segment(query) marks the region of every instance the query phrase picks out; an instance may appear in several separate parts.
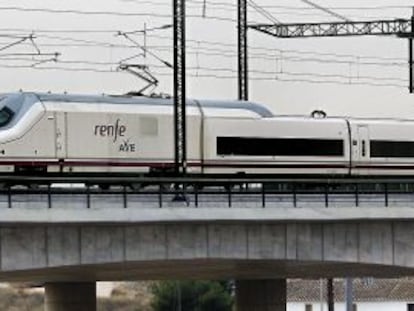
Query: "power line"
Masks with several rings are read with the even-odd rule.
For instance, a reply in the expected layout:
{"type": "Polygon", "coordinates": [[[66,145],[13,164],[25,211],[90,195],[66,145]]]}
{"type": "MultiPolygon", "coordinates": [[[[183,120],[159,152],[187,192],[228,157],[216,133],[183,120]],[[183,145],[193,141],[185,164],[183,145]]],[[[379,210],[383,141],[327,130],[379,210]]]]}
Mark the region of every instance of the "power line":
{"type": "Polygon", "coordinates": [[[110,42],[106,42],[93,40],[79,39],[71,37],[66,37],[51,35],[41,35],[41,38],[52,39],[54,40],[74,42],[77,43],[90,44],[94,44],[98,46],[103,46],[112,47],[113,44],[110,42]]]}
{"type": "Polygon", "coordinates": [[[248,0],[247,4],[253,8],[255,10],[261,15],[265,17],[267,19],[276,24],[278,24],[282,23],[271,14],[253,1],[254,0],[248,0]]]}
{"type": "MultiPolygon", "coordinates": [[[[330,78],[361,79],[365,79],[383,81],[397,81],[404,82],[407,80],[403,79],[390,77],[366,76],[361,75],[355,76],[340,74],[327,74],[321,73],[303,72],[281,71],[275,71],[263,70],[251,69],[252,74],[275,75],[281,74],[290,75],[306,75],[316,77],[330,78]]],[[[117,62],[102,62],[96,61],[74,60],[56,60],[57,64],[82,65],[109,66],[117,66],[121,63],[117,62]]],[[[189,66],[187,70],[200,70],[210,72],[224,72],[237,73],[237,70],[232,68],[226,67],[213,67],[193,66],[189,66]]],[[[164,69],[165,67],[160,65],[152,64],[148,67],[160,69],[164,69]]],[[[17,60],[33,61],[33,59],[17,58],[9,58],[8,60],[12,59],[17,60]]],[[[72,70],[77,68],[60,67],[62,68],[72,70]]]]}
{"type": "Polygon", "coordinates": [[[404,85],[388,83],[378,83],[364,82],[360,82],[350,81],[350,82],[327,80],[316,80],[300,78],[290,79],[282,78],[278,77],[280,78],[269,79],[271,78],[253,78],[253,80],[258,81],[270,81],[268,82],[275,81],[279,82],[300,83],[323,84],[334,84],[339,85],[358,86],[362,86],[379,87],[383,88],[384,87],[402,88],[406,88],[406,86],[404,85]]]}
{"type": "MultiPolygon", "coordinates": [[[[333,10],[379,10],[402,9],[411,9],[413,5],[372,5],[368,6],[325,6],[326,9],[333,10]]],[[[260,6],[265,9],[275,9],[298,10],[302,11],[307,10],[313,11],[321,9],[315,7],[301,6],[278,5],[272,4],[264,4],[260,6]]],[[[169,3],[152,1],[140,0],[117,0],[122,2],[137,3],[141,5],[147,4],[159,6],[170,7],[172,6],[169,3]]],[[[209,0],[208,3],[213,7],[227,7],[229,11],[236,9],[238,4],[226,2],[213,1],[209,0]]],[[[195,4],[202,8],[205,0],[186,0],[187,4],[195,4]]]]}
{"type": "MultiPolygon", "coordinates": [[[[273,78],[265,77],[259,77],[251,76],[251,80],[258,81],[283,82],[297,82],[311,83],[324,84],[353,85],[367,86],[378,87],[392,87],[405,88],[405,85],[398,84],[394,83],[378,83],[374,82],[346,81],[322,80],[315,80],[302,78],[288,79],[280,77],[273,78]]],[[[237,79],[237,75],[227,75],[209,74],[191,73],[187,73],[188,76],[194,78],[202,78],[225,79],[237,79]]],[[[87,68],[79,68],[77,69],[62,69],[65,71],[78,72],[82,72],[86,71],[100,73],[120,73],[116,71],[104,70],[98,70],[87,68]]],[[[44,68],[33,68],[36,70],[62,70],[61,68],[55,67],[48,67],[44,68]]],[[[164,76],[171,77],[171,74],[167,73],[157,72],[152,72],[155,74],[160,76],[164,76]]]]}
{"type": "Polygon", "coordinates": [[[131,17],[150,16],[164,18],[170,18],[171,16],[170,14],[150,13],[142,13],[134,12],[136,13],[126,12],[99,11],[88,11],[69,9],[58,9],[36,8],[31,8],[12,6],[0,6],[0,11],[7,11],[30,12],[39,12],[44,13],[65,14],[88,15],[86,16],[95,15],[105,15],[123,17],[131,17]]]}
{"type": "MultiPolygon", "coordinates": [[[[297,6],[277,5],[273,5],[260,5],[260,10],[258,13],[265,16],[267,19],[271,18],[273,23],[275,21],[273,15],[282,16],[280,15],[296,17],[297,16],[308,16],[313,18],[318,17],[324,17],[325,15],[315,13],[314,10],[321,10],[321,6],[316,7],[314,6],[297,6]],[[305,11],[309,11],[311,13],[303,12],[305,11]],[[260,11],[266,12],[264,14],[260,11]]],[[[326,9],[337,16],[345,17],[334,12],[335,11],[373,11],[378,11],[403,10],[413,8],[409,5],[384,5],[380,6],[375,6],[343,7],[337,6],[323,7],[323,11],[327,14],[326,9]]],[[[231,3],[220,2],[214,1],[209,1],[210,6],[209,11],[213,11],[234,12],[238,5],[231,3]]],[[[204,0],[187,0],[187,7],[190,9],[197,9],[204,10],[204,0]]],[[[376,19],[383,19],[394,18],[396,14],[383,16],[374,15],[370,17],[365,15],[364,16],[350,15],[348,14],[348,19],[359,19],[363,18],[376,19]]],[[[168,3],[149,1],[128,0],[123,2],[135,2],[141,5],[144,3],[162,6],[170,6],[168,3]]]]}
{"type": "MultiPolygon", "coordinates": [[[[286,82],[328,84],[348,85],[351,86],[355,85],[379,87],[392,87],[405,88],[405,85],[402,85],[394,83],[381,83],[365,81],[358,81],[356,80],[352,81],[356,77],[346,77],[350,81],[326,80],[318,80],[307,78],[298,78],[298,76],[309,76],[309,73],[295,73],[285,72],[283,73],[277,73],[277,76],[271,77],[251,76],[251,80],[257,81],[282,82],[286,82]],[[294,75],[296,79],[290,79],[282,78],[281,75],[294,75]]],[[[28,69],[42,71],[56,71],[79,72],[88,72],[101,74],[106,73],[117,74],[121,73],[120,71],[107,69],[88,68],[88,67],[73,68],[54,66],[44,66],[40,67],[24,65],[8,65],[0,64],[0,68],[12,69],[28,69]]],[[[205,73],[193,73],[189,72],[188,76],[195,78],[231,79],[236,79],[238,75],[229,75],[205,73]]],[[[155,75],[171,77],[171,73],[158,72],[154,72],[155,75]]],[[[381,80],[387,81],[385,78],[381,80]]],[[[197,69],[191,69],[194,71],[197,69]]]]}
{"type": "MultiPolygon", "coordinates": [[[[13,11],[22,12],[41,13],[64,14],[70,14],[90,16],[106,16],[129,17],[148,17],[169,18],[167,19],[173,18],[171,14],[154,13],[146,12],[124,12],[102,11],[88,11],[69,9],[60,10],[60,9],[34,8],[30,8],[13,6],[4,6],[0,7],[0,11],[13,11]]],[[[207,16],[206,18],[211,20],[231,22],[236,22],[235,18],[229,18],[217,16],[207,16]]],[[[200,15],[188,14],[187,13],[186,17],[191,18],[200,18],[200,15]]]]}
{"type": "MultiPolygon", "coordinates": [[[[293,53],[313,55],[328,56],[348,58],[373,59],[371,60],[398,61],[402,61],[406,58],[385,57],[373,56],[366,56],[353,54],[335,53],[325,52],[321,52],[302,50],[284,49],[272,48],[261,46],[252,46],[248,49],[255,51],[265,51],[273,53],[276,51],[281,52],[289,52],[293,53]]],[[[226,47],[235,49],[238,45],[236,43],[232,43],[220,41],[212,41],[192,39],[187,39],[187,43],[188,42],[205,45],[210,45],[226,47]]],[[[147,36],[160,39],[172,40],[171,36],[158,35],[152,34],[147,36]]]]}
{"type": "MultiPolygon", "coordinates": [[[[283,60],[288,60],[296,62],[302,61],[328,63],[349,64],[385,66],[401,66],[405,63],[403,58],[394,58],[367,56],[362,56],[345,54],[325,53],[309,51],[304,51],[281,49],[274,49],[259,47],[256,48],[252,48],[251,59],[262,59],[273,60],[279,58],[275,54],[275,52],[284,54],[279,57],[283,60]],[[325,57],[324,59],[312,58],[308,57],[304,58],[289,56],[289,54],[317,56],[325,57]],[[334,57],[340,59],[338,60],[326,59],[326,57],[334,57]],[[269,53],[258,53],[253,51],[262,51],[262,50],[269,53]]],[[[135,47],[131,45],[114,44],[114,43],[91,40],[78,39],[71,37],[44,35],[40,37],[62,41],[76,42],[73,44],[66,44],[68,47],[81,45],[94,47],[121,48],[131,49],[135,47]]],[[[211,56],[232,57],[238,56],[236,53],[224,49],[214,48],[200,47],[200,44],[213,45],[223,45],[222,42],[215,42],[195,40],[190,40],[194,43],[197,42],[197,45],[189,45],[190,49],[189,53],[211,56]]],[[[171,50],[170,46],[155,46],[150,49],[171,50]]],[[[53,46],[57,47],[61,46],[65,46],[65,44],[62,43],[58,44],[40,44],[43,46],[53,46]]],[[[232,47],[232,44],[224,44],[232,47]]]]}
{"type": "Polygon", "coordinates": [[[333,16],[345,21],[349,21],[349,19],[329,9],[319,5],[315,3],[308,0],[300,0],[303,2],[307,4],[325,12],[333,16]]]}
{"type": "MultiPolygon", "coordinates": [[[[119,32],[118,34],[131,42],[137,46],[135,47],[137,47],[145,53],[147,53],[169,68],[173,68],[173,65],[172,65],[168,62],[164,60],[157,55],[150,51],[145,47],[140,44],[126,33],[119,32]]],[[[136,57],[135,55],[134,58],[136,57]]]]}
{"type": "MultiPolygon", "coordinates": [[[[312,18],[312,20],[316,19],[317,18],[326,18],[326,14],[319,14],[315,12],[305,12],[297,11],[299,12],[283,11],[279,11],[278,9],[277,14],[278,16],[282,16],[286,19],[296,19],[304,17],[312,18]]],[[[374,20],[379,19],[393,19],[396,17],[392,14],[386,15],[374,15],[358,14],[360,15],[353,14],[349,14],[347,15],[350,20],[354,19],[358,20],[359,19],[370,19],[374,20]]],[[[250,23],[255,24],[260,23],[260,21],[256,21],[251,19],[250,23]]],[[[269,13],[272,13],[272,11],[268,10],[269,13]]]]}
{"type": "MultiPolygon", "coordinates": [[[[282,49],[278,49],[262,48],[258,47],[251,50],[260,51],[262,50],[269,53],[264,53],[252,52],[250,55],[250,59],[274,60],[279,58],[283,60],[288,60],[296,62],[304,61],[326,63],[349,64],[380,66],[404,66],[405,63],[403,58],[394,58],[367,56],[362,56],[346,54],[325,53],[319,52],[282,49]],[[314,56],[321,56],[326,58],[303,58],[290,56],[288,54],[314,56]],[[334,57],[340,59],[328,59],[325,57],[334,57]],[[275,55],[276,52],[282,55],[275,55]]],[[[134,49],[135,47],[131,45],[113,44],[115,43],[79,39],[68,37],[55,36],[45,35],[44,38],[73,42],[77,42],[74,44],[66,44],[61,43],[57,44],[40,44],[43,46],[51,46],[55,47],[64,46],[72,47],[83,46],[97,47],[116,48],[134,49]]],[[[198,45],[189,45],[189,54],[197,54],[209,56],[232,57],[237,57],[236,53],[225,49],[201,47],[198,45]]],[[[171,46],[166,45],[162,46],[150,46],[147,48],[158,50],[162,50],[166,51],[171,50],[171,46]]],[[[193,41],[195,42],[208,45],[218,45],[218,42],[198,41],[193,41]]]]}
{"type": "MultiPolygon", "coordinates": [[[[347,7],[341,6],[327,6],[323,8],[338,11],[357,11],[364,10],[371,11],[378,10],[382,11],[387,10],[399,10],[412,9],[412,5],[385,5],[381,6],[345,6],[347,7]]],[[[271,5],[264,5],[261,7],[268,9],[279,9],[301,11],[310,11],[321,10],[317,7],[297,6],[272,5],[271,5]]]]}
{"type": "MultiPolygon", "coordinates": [[[[285,53],[303,55],[311,55],[327,57],[359,59],[360,63],[364,60],[391,62],[405,62],[404,58],[385,57],[373,56],[362,56],[354,54],[346,54],[322,52],[309,51],[285,49],[258,47],[251,47],[252,52],[251,55],[260,55],[253,51],[258,51],[269,52],[260,54],[265,58],[274,58],[275,52],[280,53],[285,53]]],[[[125,44],[126,45],[93,40],[86,40],[69,37],[43,35],[38,38],[44,38],[53,39],[61,41],[65,41],[74,42],[74,44],[66,44],[62,43],[54,44],[46,43],[41,46],[66,46],[70,47],[83,46],[99,47],[132,49],[136,47],[125,44]]],[[[188,40],[189,42],[198,44],[189,44],[188,47],[193,49],[197,48],[206,51],[215,51],[220,55],[224,53],[233,55],[237,57],[237,53],[224,49],[216,48],[200,47],[199,44],[210,46],[224,46],[234,48],[236,45],[222,42],[195,40],[188,40]]],[[[159,46],[150,46],[147,48],[158,49],[171,50],[171,46],[167,45],[161,45],[159,46]]],[[[352,60],[337,61],[339,62],[348,63],[353,62],[352,60]]],[[[169,37],[162,37],[165,39],[172,39],[169,37]]],[[[323,60],[328,62],[331,60],[323,60]]],[[[205,53],[201,51],[201,54],[205,53]]]]}
{"type": "MultiPolygon", "coordinates": [[[[279,61],[281,64],[290,62],[307,63],[335,64],[342,65],[355,65],[359,67],[366,66],[386,67],[387,68],[393,67],[406,68],[406,64],[404,61],[398,62],[379,62],[360,60],[358,57],[352,60],[332,59],[313,57],[307,57],[289,56],[289,54],[285,52],[284,54],[256,53],[251,53],[249,56],[249,60],[279,61]]],[[[203,49],[203,51],[199,51],[198,48],[189,48],[187,52],[190,55],[202,55],[206,57],[233,58],[237,58],[237,53],[229,51],[213,49],[203,49]]],[[[21,54],[12,53],[8,54],[0,54],[0,59],[5,61],[14,59],[17,56],[23,56],[32,57],[38,55],[33,53],[21,55],[21,54]]],[[[170,46],[163,46],[159,47],[155,46],[147,46],[147,49],[162,51],[172,50],[170,46]]],[[[105,65],[119,65],[119,62],[100,62],[92,61],[91,63],[105,65]]],[[[89,62],[80,60],[78,61],[70,61],[73,63],[87,63],[89,62]]],[[[51,52],[50,56],[56,55],[51,52]]],[[[135,48],[133,45],[129,48],[135,48]]],[[[71,63],[68,60],[67,63],[71,63]]]]}
{"type": "MultiPolygon", "coordinates": [[[[406,82],[406,80],[398,78],[390,77],[366,76],[362,75],[352,76],[354,75],[336,74],[329,74],[314,72],[308,72],[280,71],[259,70],[255,69],[251,69],[251,74],[258,74],[267,76],[272,75],[273,76],[283,74],[281,75],[298,76],[306,76],[322,78],[332,78],[360,80],[385,81],[406,82]]],[[[189,66],[187,69],[191,71],[218,72],[237,73],[237,70],[232,68],[226,67],[213,67],[193,66],[189,66]]],[[[119,63],[113,62],[81,61],[71,61],[59,60],[56,64],[68,64],[72,65],[76,64],[83,65],[109,65],[114,66],[119,65],[119,63]]],[[[161,69],[165,69],[165,67],[160,65],[152,64],[147,66],[151,68],[161,69]]],[[[60,67],[63,68],[73,70],[77,68],[60,67]]]]}
{"type": "MultiPolygon", "coordinates": [[[[296,57],[284,55],[279,59],[283,61],[306,62],[316,62],[350,64],[364,65],[393,66],[399,66],[402,64],[373,62],[365,62],[360,60],[373,59],[384,61],[396,60],[393,58],[388,58],[368,57],[353,55],[343,55],[332,53],[321,53],[309,51],[286,50],[256,47],[251,50],[270,52],[261,54],[252,54],[256,59],[269,60],[277,59],[274,52],[285,53],[294,53],[302,55],[321,55],[343,58],[349,57],[359,59],[357,60],[325,60],[321,58],[313,57],[296,57]]],[[[57,36],[43,35],[42,38],[50,40],[56,40],[73,43],[62,43],[60,46],[91,46],[112,48],[116,46],[123,48],[134,48],[130,45],[118,45],[108,42],[89,40],[82,40],[84,39],[57,36]]],[[[344,78],[349,79],[350,77],[346,75],[330,74],[283,72],[264,71],[256,70],[253,74],[272,75],[295,75],[299,76],[308,75],[313,77],[328,78],[344,78]]],[[[115,33],[115,31],[109,30],[85,30],[87,29],[61,30],[52,29],[50,30],[45,30],[45,33],[63,33],[69,31],[66,33],[80,34],[97,33],[108,34],[115,33]]],[[[88,15],[114,14],[118,16],[123,16],[127,14],[134,17],[136,13],[125,13],[119,12],[92,11],[64,10],[59,10],[59,13],[81,14],[88,15]]],[[[60,64],[73,65],[78,64],[99,66],[114,65],[118,63],[112,62],[84,61],[62,60],[60,64]]],[[[219,49],[208,49],[204,48],[200,51],[194,48],[191,53],[203,55],[233,57],[229,54],[210,53],[207,51],[219,51],[219,49]]],[[[214,72],[221,71],[235,73],[235,70],[227,68],[210,68],[196,67],[189,70],[201,70],[214,72]]],[[[232,46],[221,42],[211,42],[196,40],[190,40],[190,42],[195,42],[198,44],[206,44],[218,46],[232,46]]],[[[351,77],[351,79],[372,79],[380,81],[389,80],[388,78],[367,77],[362,76],[358,77],[351,77]]],[[[34,10],[44,12],[45,10],[49,13],[57,13],[56,10],[45,9],[35,9],[19,8],[23,10],[34,10]]],[[[63,68],[60,70],[74,71],[78,71],[82,68],[63,68]]],[[[99,70],[96,72],[105,72],[104,69],[94,68],[83,68],[89,70],[99,70]]],[[[256,77],[257,80],[262,79],[273,79],[265,77],[256,77]]],[[[11,8],[0,7],[0,10],[7,10],[11,8]]],[[[45,43],[44,46],[52,46],[51,43],[45,43]]],[[[391,78],[391,80],[404,81],[401,79],[397,79],[391,78]]],[[[274,22],[279,22],[272,16],[274,22]]],[[[253,6],[258,6],[253,1],[253,6]]],[[[141,15],[147,13],[137,13],[141,15]]],[[[55,44],[54,46],[59,46],[59,44],[55,44]]]]}
{"type": "MultiPolygon", "coordinates": [[[[123,44],[101,41],[81,39],[73,37],[63,36],[49,35],[46,33],[69,33],[86,32],[90,30],[73,30],[69,29],[63,30],[55,30],[37,29],[33,30],[25,28],[0,28],[0,32],[7,31],[25,32],[26,33],[34,31],[39,41],[43,38],[61,41],[69,41],[81,45],[89,45],[99,47],[106,47],[110,48],[115,47],[135,48],[131,45],[123,44]]],[[[344,58],[353,58],[377,60],[390,61],[405,61],[405,58],[366,56],[351,54],[347,54],[299,50],[270,48],[262,46],[253,46],[249,48],[253,51],[266,51],[274,53],[276,51],[285,53],[308,54],[323,56],[330,56],[344,58]]],[[[211,41],[192,39],[187,39],[187,42],[205,45],[221,46],[236,49],[236,43],[231,43],[220,41],[211,41]]],[[[146,37],[164,40],[172,40],[171,36],[152,34],[148,34],[146,37]]],[[[106,32],[115,34],[120,31],[105,31],[106,32]]],[[[47,42],[45,45],[56,46],[47,42]]],[[[57,46],[61,45],[64,46],[66,45],[62,43],[57,44],[57,46]]],[[[70,43],[66,46],[73,46],[70,43]]],[[[226,50],[220,49],[221,52],[226,50]]]]}
{"type": "MultiPolygon", "coordinates": [[[[9,11],[30,12],[34,13],[39,12],[43,13],[64,14],[69,14],[84,15],[88,16],[95,15],[115,16],[120,17],[144,17],[148,16],[162,18],[171,18],[171,14],[167,14],[148,12],[126,12],[104,11],[89,11],[70,9],[59,9],[37,8],[32,8],[13,6],[5,6],[0,7],[0,11],[9,11]]],[[[272,15],[276,13],[281,14],[281,12],[272,12],[268,9],[280,9],[300,11],[306,10],[306,7],[276,6],[269,6],[262,5],[260,6],[252,0],[250,0],[249,5],[260,14],[274,23],[281,23],[272,15]]],[[[405,9],[410,7],[406,6],[388,6],[386,7],[352,7],[354,8],[339,7],[334,9],[341,10],[375,10],[373,9],[382,10],[396,8],[405,9]]],[[[325,8],[307,0],[300,0],[306,3],[313,6],[313,10],[317,9],[322,10],[341,19],[348,20],[347,18],[337,13],[333,12],[331,8],[325,8]]],[[[223,17],[212,15],[208,15],[202,18],[222,21],[235,22],[237,21],[232,18],[223,17]]],[[[226,10],[224,2],[221,4],[225,7],[220,8],[214,7],[220,3],[215,1],[212,10],[215,10],[231,12],[235,6],[230,5],[226,10]]],[[[80,30],[79,33],[97,33],[114,32],[117,30],[83,30],[85,31],[80,30]]],[[[199,18],[202,16],[191,14],[187,14],[187,17],[192,18],[199,18]]],[[[160,5],[160,3],[148,1],[145,3],[160,5]]],[[[198,2],[200,5],[201,9],[203,2],[199,1],[198,2]]],[[[303,15],[303,13],[295,13],[298,15],[303,15]]],[[[170,7],[169,3],[164,5],[170,7]]]]}

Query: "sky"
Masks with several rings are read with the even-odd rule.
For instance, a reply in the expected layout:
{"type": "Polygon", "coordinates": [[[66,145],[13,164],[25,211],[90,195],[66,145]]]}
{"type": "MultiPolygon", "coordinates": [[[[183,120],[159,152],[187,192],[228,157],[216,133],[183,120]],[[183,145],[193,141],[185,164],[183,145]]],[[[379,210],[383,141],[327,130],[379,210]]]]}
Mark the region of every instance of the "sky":
{"type": "MultiPolygon", "coordinates": [[[[0,88],[2,92],[23,90],[59,93],[106,94],[122,94],[142,88],[146,84],[133,75],[118,69],[120,64],[145,64],[159,81],[159,86],[152,92],[172,94],[172,69],[164,64],[172,62],[172,28],[164,28],[172,23],[172,1],[158,0],[53,0],[26,1],[22,0],[2,0],[0,5],[0,88]],[[146,56],[139,47],[146,45],[146,56]],[[144,38],[143,32],[144,26],[149,30],[144,38]],[[53,53],[60,53],[56,59],[53,53]],[[32,55],[40,51],[41,55],[32,55]],[[28,38],[33,35],[33,42],[28,38]]],[[[322,109],[329,115],[368,117],[414,118],[414,95],[408,94],[408,41],[392,37],[373,37],[278,39],[249,29],[249,66],[250,72],[249,99],[266,105],[276,114],[310,114],[313,110],[322,109]]],[[[187,0],[187,97],[202,99],[237,99],[237,45],[236,0],[206,0],[205,8],[202,0],[187,0]]],[[[312,0],[351,20],[363,20],[411,18],[414,1],[402,0],[312,0]]],[[[272,18],[284,23],[340,21],[336,18],[299,0],[253,0],[256,4],[271,14],[272,18]]],[[[249,6],[248,17],[249,23],[271,23],[268,19],[249,6]]]]}

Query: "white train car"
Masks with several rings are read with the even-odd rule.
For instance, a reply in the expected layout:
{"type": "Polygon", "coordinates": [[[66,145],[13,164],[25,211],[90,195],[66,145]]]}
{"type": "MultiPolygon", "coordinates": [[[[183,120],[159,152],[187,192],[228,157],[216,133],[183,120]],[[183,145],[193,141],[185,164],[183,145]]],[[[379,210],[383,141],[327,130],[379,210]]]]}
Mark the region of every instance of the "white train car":
{"type": "Polygon", "coordinates": [[[414,176],[414,120],[382,119],[355,119],[350,121],[353,148],[352,159],[352,174],[363,176],[414,176]]]}
{"type": "MultiPolygon", "coordinates": [[[[414,175],[414,121],[375,119],[320,118],[298,116],[275,116],[265,107],[251,102],[223,101],[191,101],[187,101],[187,156],[189,173],[224,175],[232,174],[318,176],[371,176],[414,175]]],[[[60,95],[32,93],[0,94],[0,172],[5,174],[98,173],[166,174],[174,169],[173,101],[163,98],[60,95]]]]}
{"type": "Polygon", "coordinates": [[[350,163],[349,158],[350,150],[348,126],[345,119],[317,119],[305,117],[272,117],[274,118],[256,119],[208,118],[205,122],[205,156],[204,160],[205,172],[212,173],[233,173],[294,175],[346,175],[350,173],[350,163]]]}
{"type": "MultiPolygon", "coordinates": [[[[139,173],[172,171],[174,163],[173,108],[171,99],[139,97],[83,96],[26,93],[0,95],[0,171],[10,173],[85,172],[120,172],[139,173]]],[[[206,116],[229,118],[257,118],[272,116],[265,107],[251,103],[206,101],[189,101],[187,112],[187,153],[189,172],[201,174],[204,149],[203,126],[206,116]]]]}

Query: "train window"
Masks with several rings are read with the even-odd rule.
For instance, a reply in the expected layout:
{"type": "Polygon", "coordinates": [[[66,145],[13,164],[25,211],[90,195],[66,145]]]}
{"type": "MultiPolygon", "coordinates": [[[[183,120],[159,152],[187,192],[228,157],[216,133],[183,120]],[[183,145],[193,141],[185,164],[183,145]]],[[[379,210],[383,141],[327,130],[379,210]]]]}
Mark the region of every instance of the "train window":
{"type": "Polygon", "coordinates": [[[6,125],[10,122],[13,117],[14,113],[11,109],[6,106],[4,106],[0,111],[0,127],[2,127],[6,125]]]}
{"type": "Polygon", "coordinates": [[[244,137],[217,137],[217,154],[222,156],[227,155],[260,156],[344,156],[344,140],[326,139],[319,139],[297,138],[293,139],[281,138],[266,138],[244,137]]]}
{"type": "Polygon", "coordinates": [[[371,157],[376,158],[388,157],[393,158],[398,157],[402,158],[407,157],[414,157],[414,142],[406,141],[386,141],[374,140],[370,142],[371,157]]]}

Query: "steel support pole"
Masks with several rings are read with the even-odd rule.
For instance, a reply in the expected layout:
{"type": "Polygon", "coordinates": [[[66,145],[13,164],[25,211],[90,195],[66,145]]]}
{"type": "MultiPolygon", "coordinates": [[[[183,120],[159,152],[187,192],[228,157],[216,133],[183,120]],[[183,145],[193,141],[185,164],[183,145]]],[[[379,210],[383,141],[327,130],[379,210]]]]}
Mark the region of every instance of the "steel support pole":
{"type": "Polygon", "coordinates": [[[353,311],[353,280],[350,278],[346,278],[345,283],[346,309],[346,311],[353,311]]]}
{"type": "Polygon", "coordinates": [[[409,40],[409,92],[412,94],[414,92],[413,79],[413,74],[414,76],[413,69],[413,46],[414,26],[414,7],[413,9],[413,14],[411,20],[411,35],[408,40],[409,40]]]}
{"type": "Polygon", "coordinates": [[[173,2],[174,46],[174,106],[175,154],[175,173],[178,175],[184,175],[186,172],[187,161],[186,156],[186,83],[185,36],[185,0],[174,0],[173,2]]]}
{"type": "Polygon", "coordinates": [[[413,39],[411,38],[408,39],[409,43],[409,92],[412,93],[413,93],[413,39]]]}
{"type": "Polygon", "coordinates": [[[287,307],[286,301],[287,293],[287,284],[285,279],[277,279],[273,280],[236,280],[236,311],[286,311],[287,307]]]}
{"type": "Polygon", "coordinates": [[[81,283],[45,283],[45,311],[96,311],[96,282],[85,283],[79,282],[81,283]]]}
{"type": "Polygon", "coordinates": [[[248,66],[247,27],[247,0],[238,0],[238,92],[238,96],[239,100],[248,100],[248,66]]]}
{"type": "Polygon", "coordinates": [[[327,286],[327,297],[328,307],[328,311],[334,311],[334,292],[333,279],[328,279],[327,286]]]}

